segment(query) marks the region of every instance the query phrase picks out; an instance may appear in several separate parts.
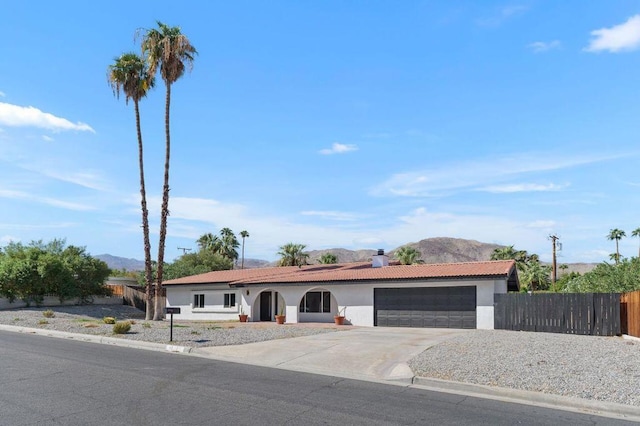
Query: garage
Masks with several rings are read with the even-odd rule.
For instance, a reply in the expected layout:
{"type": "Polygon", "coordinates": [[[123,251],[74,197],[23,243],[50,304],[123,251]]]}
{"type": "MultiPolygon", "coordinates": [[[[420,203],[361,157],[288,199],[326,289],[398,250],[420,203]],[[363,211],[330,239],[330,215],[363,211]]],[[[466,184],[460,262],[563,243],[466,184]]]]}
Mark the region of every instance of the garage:
{"type": "Polygon", "coordinates": [[[457,286],[455,287],[421,287],[399,288],[374,288],[374,325],[389,327],[420,327],[476,329],[476,286],[457,286]]]}

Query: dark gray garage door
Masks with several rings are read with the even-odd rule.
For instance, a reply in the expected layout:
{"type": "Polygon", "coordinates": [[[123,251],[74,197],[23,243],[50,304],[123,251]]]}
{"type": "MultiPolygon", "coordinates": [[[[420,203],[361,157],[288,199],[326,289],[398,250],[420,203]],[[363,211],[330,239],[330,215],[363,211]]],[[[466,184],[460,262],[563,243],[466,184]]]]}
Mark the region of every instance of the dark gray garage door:
{"type": "Polygon", "coordinates": [[[424,327],[447,328],[476,328],[476,286],[471,286],[458,287],[408,288],[374,288],[374,325],[393,327],[424,327]]]}

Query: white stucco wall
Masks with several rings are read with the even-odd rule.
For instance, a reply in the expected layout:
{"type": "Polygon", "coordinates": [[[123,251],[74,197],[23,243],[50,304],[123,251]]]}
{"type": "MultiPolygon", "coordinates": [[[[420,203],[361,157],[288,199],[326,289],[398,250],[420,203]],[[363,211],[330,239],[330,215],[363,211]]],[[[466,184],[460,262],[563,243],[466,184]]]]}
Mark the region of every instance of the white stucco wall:
{"type": "Polygon", "coordinates": [[[180,307],[181,314],[174,314],[174,319],[193,320],[237,320],[241,310],[240,306],[243,305],[244,312],[248,314],[249,308],[248,304],[244,301],[240,289],[229,288],[227,285],[191,285],[189,286],[166,286],[166,293],[167,307],[180,307]],[[224,294],[235,294],[236,305],[232,307],[224,307],[224,294]],[[194,296],[197,294],[203,294],[205,303],[204,308],[194,307],[194,296]]]}
{"type": "Polygon", "coordinates": [[[374,326],[374,288],[428,287],[476,286],[477,307],[476,311],[477,329],[494,329],[494,293],[507,293],[507,280],[415,281],[410,283],[390,282],[347,284],[330,284],[303,286],[281,285],[251,285],[239,288],[230,288],[226,285],[215,285],[167,286],[167,305],[181,307],[181,314],[173,317],[177,319],[216,320],[237,320],[241,303],[244,313],[249,315],[249,321],[260,321],[260,294],[264,292],[272,293],[271,321],[285,303],[286,323],[311,322],[333,322],[333,316],[344,311],[345,323],[360,326],[374,326]],[[329,291],[331,295],[331,313],[313,313],[299,312],[300,301],[307,291],[329,291]],[[235,292],[237,305],[235,308],[223,308],[220,301],[224,293],[235,292]],[[193,308],[193,294],[205,294],[205,308],[193,308]],[[278,300],[276,308],[276,294],[278,300]]]}

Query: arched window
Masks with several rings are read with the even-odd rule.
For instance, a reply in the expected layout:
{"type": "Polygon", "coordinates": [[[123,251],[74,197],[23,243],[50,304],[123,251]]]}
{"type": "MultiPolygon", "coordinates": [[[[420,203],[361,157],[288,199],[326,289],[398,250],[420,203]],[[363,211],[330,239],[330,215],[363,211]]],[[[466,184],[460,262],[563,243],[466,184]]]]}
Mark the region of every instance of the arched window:
{"type": "Polygon", "coordinates": [[[331,305],[330,301],[331,297],[331,293],[328,291],[310,291],[305,294],[302,299],[300,303],[299,312],[326,313],[331,312],[331,305]]]}

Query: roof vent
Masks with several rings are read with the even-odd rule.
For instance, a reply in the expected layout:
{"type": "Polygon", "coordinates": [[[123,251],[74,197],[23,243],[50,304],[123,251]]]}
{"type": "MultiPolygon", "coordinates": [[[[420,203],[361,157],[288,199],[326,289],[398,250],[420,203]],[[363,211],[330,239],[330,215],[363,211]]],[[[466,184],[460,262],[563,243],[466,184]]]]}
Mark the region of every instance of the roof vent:
{"type": "Polygon", "coordinates": [[[389,265],[389,260],[388,256],[384,254],[384,249],[378,249],[377,255],[372,256],[372,267],[375,268],[384,267],[389,265]]]}

